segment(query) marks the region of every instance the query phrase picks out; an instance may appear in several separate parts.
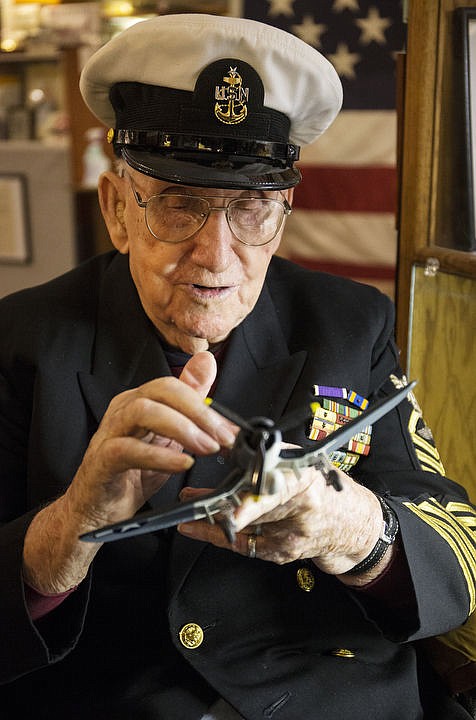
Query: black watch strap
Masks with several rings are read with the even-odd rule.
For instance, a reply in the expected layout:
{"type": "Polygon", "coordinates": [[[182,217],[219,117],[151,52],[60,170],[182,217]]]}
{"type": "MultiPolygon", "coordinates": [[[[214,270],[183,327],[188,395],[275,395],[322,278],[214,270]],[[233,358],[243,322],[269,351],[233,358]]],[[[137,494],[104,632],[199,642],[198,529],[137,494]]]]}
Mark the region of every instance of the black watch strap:
{"type": "Polygon", "coordinates": [[[377,542],[369,555],[363,560],[351,569],[344,573],[344,575],[357,575],[365,573],[377,565],[387,552],[389,547],[394,543],[399,529],[399,525],[397,517],[395,513],[380,495],[376,495],[382,508],[383,518],[382,532],[377,542]]]}

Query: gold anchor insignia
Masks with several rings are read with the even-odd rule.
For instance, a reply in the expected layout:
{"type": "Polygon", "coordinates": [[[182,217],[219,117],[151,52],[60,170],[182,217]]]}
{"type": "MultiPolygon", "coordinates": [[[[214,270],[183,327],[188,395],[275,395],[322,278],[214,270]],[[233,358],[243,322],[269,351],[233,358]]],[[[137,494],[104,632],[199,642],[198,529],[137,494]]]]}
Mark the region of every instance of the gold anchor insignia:
{"type": "Polygon", "coordinates": [[[314,587],[315,583],[315,579],[313,574],[307,567],[302,567],[298,569],[296,574],[298,586],[305,592],[310,592],[314,587]]]}
{"type": "Polygon", "coordinates": [[[217,119],[226,124],[237,124],[243,121],[247,116],[247,104],[249,93],[249,88],[243,88],[241,75],[237,72],[237,68],[230,67],[228,75],[222,79],[228,85],[216,86],[215,91],[215,115],[217,119]]]}

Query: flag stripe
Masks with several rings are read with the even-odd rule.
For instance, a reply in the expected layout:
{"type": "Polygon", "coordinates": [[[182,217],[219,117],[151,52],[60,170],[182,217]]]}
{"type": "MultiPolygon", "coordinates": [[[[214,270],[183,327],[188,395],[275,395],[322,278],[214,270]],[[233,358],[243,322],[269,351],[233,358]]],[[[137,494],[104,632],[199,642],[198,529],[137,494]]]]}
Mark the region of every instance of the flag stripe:
{"type": "Polygon", "coordinates": [[[303,182],[296,189],[294,197],[294,208],[330,211],[391,213],[396,211],[397,185],[397,176],[396,169],[391,167],[363,167],[309,166],[300,166],[303,178],[303,182]]]}
{"type": "Polygon", "coordinates": [[[397,120],[395,111],[349,111],[343,110],[322,136],[312,143],[301,148],[300,160],[305,164],[340,165],[349,166],[376,165],[394,166],[396,162],[396,152],[397,120]]]}
{"type": "Polygon", "coordinates": [[[357,264],[345,263],[340,263],[300,257],[292,255],[289,259],[311,270],[317,270],[333,274],[362,279],[367,278],[371,278],[387,280],[394,280],[395,276],[395,270],[394,266],[357,264]]]}
{"type": "Polygon", "coordinates": [[[288,256],[292,255],[306,258],[333,261],[340,263],[375,265],[386,265],[393,264],[396,254],[397,241],[394,215],[386,213],[337,213],[307,210],[301,210],[292,213],[287,220],[281,246],[282,252],[288,256]]]}

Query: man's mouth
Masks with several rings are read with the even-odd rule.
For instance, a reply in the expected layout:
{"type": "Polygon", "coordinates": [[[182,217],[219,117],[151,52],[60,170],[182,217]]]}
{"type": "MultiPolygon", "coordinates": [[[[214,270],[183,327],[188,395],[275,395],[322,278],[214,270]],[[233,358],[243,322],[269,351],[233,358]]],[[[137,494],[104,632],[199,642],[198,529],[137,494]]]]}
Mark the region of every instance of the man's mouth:
{"type": "Polygon", "coordinates": [[[236,288],[233,286],[208,286],[194,283],[189,286],[191,293],[196,297],[211,299],[220,299],[229,295],[236,288]]]}

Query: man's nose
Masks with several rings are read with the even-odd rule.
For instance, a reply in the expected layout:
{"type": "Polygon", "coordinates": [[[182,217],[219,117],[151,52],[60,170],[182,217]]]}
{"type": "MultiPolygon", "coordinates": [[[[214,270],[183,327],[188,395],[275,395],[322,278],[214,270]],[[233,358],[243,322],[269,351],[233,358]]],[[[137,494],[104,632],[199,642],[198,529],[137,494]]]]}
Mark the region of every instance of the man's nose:
{"type": "Polygon", "coordinates": [[[193,244],[192,255],[193,260],[198,264],[214,272],[220,272],[226,269],[235,259],[234,245],[238,242],[230,228],[226,216],[226,208],[212,208],[204,225],[195,234],[192,239],[193,244]]]}

